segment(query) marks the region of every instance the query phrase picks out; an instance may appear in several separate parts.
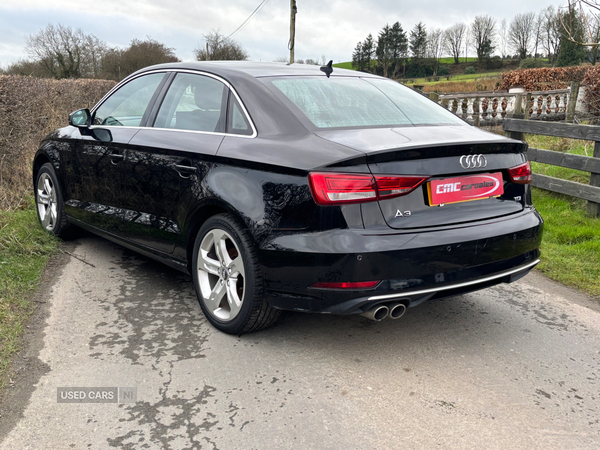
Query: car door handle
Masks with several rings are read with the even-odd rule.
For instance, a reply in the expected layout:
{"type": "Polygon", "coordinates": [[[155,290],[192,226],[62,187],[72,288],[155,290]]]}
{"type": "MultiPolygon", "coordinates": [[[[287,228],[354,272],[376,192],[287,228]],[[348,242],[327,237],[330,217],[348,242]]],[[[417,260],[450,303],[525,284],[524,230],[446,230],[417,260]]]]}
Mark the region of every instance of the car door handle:
{"type": "Polygon", "coordinates": [[[181,165],[175,165],[176,170],[179,172],[187,174],[191,174],[196,172],[197,171],[197,167],[181,165]]]}
{"type": "Polygon", "coordinates": [[[124,159],[124,154],[116,153],[111,153],[109,156],[110,159],[112,164],[116,164],[120,161],[124,159]]]}

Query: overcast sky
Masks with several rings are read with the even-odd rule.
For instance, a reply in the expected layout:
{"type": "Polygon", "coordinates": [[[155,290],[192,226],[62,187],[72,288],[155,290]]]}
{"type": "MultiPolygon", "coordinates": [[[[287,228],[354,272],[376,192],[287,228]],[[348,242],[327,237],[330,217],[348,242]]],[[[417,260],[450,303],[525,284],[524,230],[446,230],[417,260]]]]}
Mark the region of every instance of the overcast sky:
{"type": "MultiPolygon", "coordinates": [[[[0,0],[0,68],[27,56],[24,49],[28,34],[35,33],[50,23],[80,28],[86,33],[93,34],[111,46],[127,47],[132,39],[150,37],[174,48],[178,57],[183,60],[193,60],[193,49],[204,43],[203,35],[215,29],[226,35],[233,33],[263,0],[95,0],[78,2],[70,0],[0,0]]],[[[508,22],[515,14],[533,11],[537,12],[550,5],[567,4],[545,0],[530,0],[491,2],[458,0],[448,2],[437,0],[297,0],[296,59],[319,59],[323,56],[336,62],[350,61],[355,44],[371,33],[375,36],[386,23],[400,22],[406,32],[421,20],[429,28],[445,28],[457,22],[470,23],[476,15],[491,15],[499,24],[504,17],[508,22]]],[[[290,0],[267,0],[264,6],[234,38],[246,49],[252,60],[272,61],[278,57],[289,56],[288,43],[289,38],[290,0]]]]}

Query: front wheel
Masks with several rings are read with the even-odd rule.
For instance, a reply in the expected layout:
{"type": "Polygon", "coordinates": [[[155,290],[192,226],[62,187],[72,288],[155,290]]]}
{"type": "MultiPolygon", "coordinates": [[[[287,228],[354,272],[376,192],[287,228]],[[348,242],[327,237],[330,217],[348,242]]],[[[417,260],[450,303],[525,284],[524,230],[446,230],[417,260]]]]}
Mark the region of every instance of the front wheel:
{"type": "Polygon", "coordinates": [[[274,323],[280,315],[280,311],[273,309],[264,298],[263,278],[252,242],[247,232],[229,214],[221,214],[212,217],[205,222],[199,231],[194,244],[193,261],[193,279],[197,297],[204,314],[214,327],[226,333],[233,334],[241,334],[259,330],[267,327],[274,323]]]}
{"type": "Polygon", "coordinates": [[[54,169],[50,163],[46,163],[41,167],[36,176],[35,189],[35,195],[36,207],[40,223],[45,230],[53,235],[61,237],[66,237],[69,226],[64,209],[64,204],[62,195],[54,169]]]}

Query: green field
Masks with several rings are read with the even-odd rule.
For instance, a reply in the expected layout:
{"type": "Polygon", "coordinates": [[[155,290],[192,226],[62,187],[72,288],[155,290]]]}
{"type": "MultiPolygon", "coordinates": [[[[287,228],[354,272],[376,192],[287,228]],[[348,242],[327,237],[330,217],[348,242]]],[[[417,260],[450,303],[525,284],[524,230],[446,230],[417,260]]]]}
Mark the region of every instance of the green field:
{"type": "Polygon", "coordinates": [[[433,77],[433,76],[422,78],[411,79],[407,79],[407,84],[430,85],[434,85],[450,81],[460,82],[465,81],[463,82],[475,81],[490,78],[500,77],[503,72],[487,72],[485,73],[467,74],[433,77]],[[434,78],[439,78],[439,81],[434,81],[434,78]]]}
{"type": "MultiPolygon", "coordinates": [[[[410,85],[436,85],[440,83],[455,82],[469,82],[478,81],[487,78],[501,77],[502,71],[494,71],[492,72],[486,72],[471,74],[459,74],[439,76],[432,76],[421,78],[411,78],[401,81],[404,83],[410,85]],[[438,80],[434,81],[436,77],[438,80]]],[[[354,70],[351,62],[343,62],[341,63],[333,64],[333,67],[354,70]]],[[[442,63],[447,63],[449,64],[453,62],[453,58],[442,58],[442,63]]],[[[469,62],[476,62],[478,58],[468,58],[469,62]]],[[[495,89],[495,86],[489,86],[489,90],[495,89]]],[[[461,58],[461,63],[463,63],[464,58],[461,58]]]]}
{"type": "MultiPolygon", "coordinates": [[[[333,64],[333,67],[335,67],[353,70],[351,61],[347,62],[343,62],[335,64],[333,64]]],[[[476,63],[478,58],[474,57],[470,57],[466,58],[462,57],[460,59],[460,63],[471,62],[476,63]]],[[[440,61],[443,64],[453,64],[454,62],[454,58],[450,57],[444,57],[446,58],[441,58],[440,61]]]]}
{"type": "MultiPolygon", "coordinates": [[[[460,57],[459,60],[460,63],[472,62],[475,63],[478,61],[477,57],[467,57],[469,58],[460,57]]],[[[452,57],[444,57],[446,58],[441,58],[440,61],[443,64],[454,64],[454,58],[452,57]]]]}
{"type": "Polygon", "coordinates": [[[345,69],[354,70],[351,62],[343,62],[341,63],[333,64],[332,67],[336,68],[341,68],[345,69]]]}

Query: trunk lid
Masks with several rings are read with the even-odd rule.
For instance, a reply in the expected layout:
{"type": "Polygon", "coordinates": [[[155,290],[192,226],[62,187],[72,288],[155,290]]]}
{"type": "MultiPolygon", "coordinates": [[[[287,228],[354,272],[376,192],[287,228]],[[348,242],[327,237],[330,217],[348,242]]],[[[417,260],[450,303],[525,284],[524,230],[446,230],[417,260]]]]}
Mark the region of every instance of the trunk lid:
{"type": "Polygon", "coordinates": [[[429,126],[383,129],[328,131],[320,131],[316,134],[325,139],[365,152],[368,166],[373,175],[399,175],[428,177],[427,181],[406,195],[378,201],[384,219],[388,226],[394,229],[417,229],[452,225],[490,219],[517,213],[523,210],[529,197],[529,189],[527,185],[511,183],[507,169],[525,163],[526,144],[468,126],[429,126]]]}

